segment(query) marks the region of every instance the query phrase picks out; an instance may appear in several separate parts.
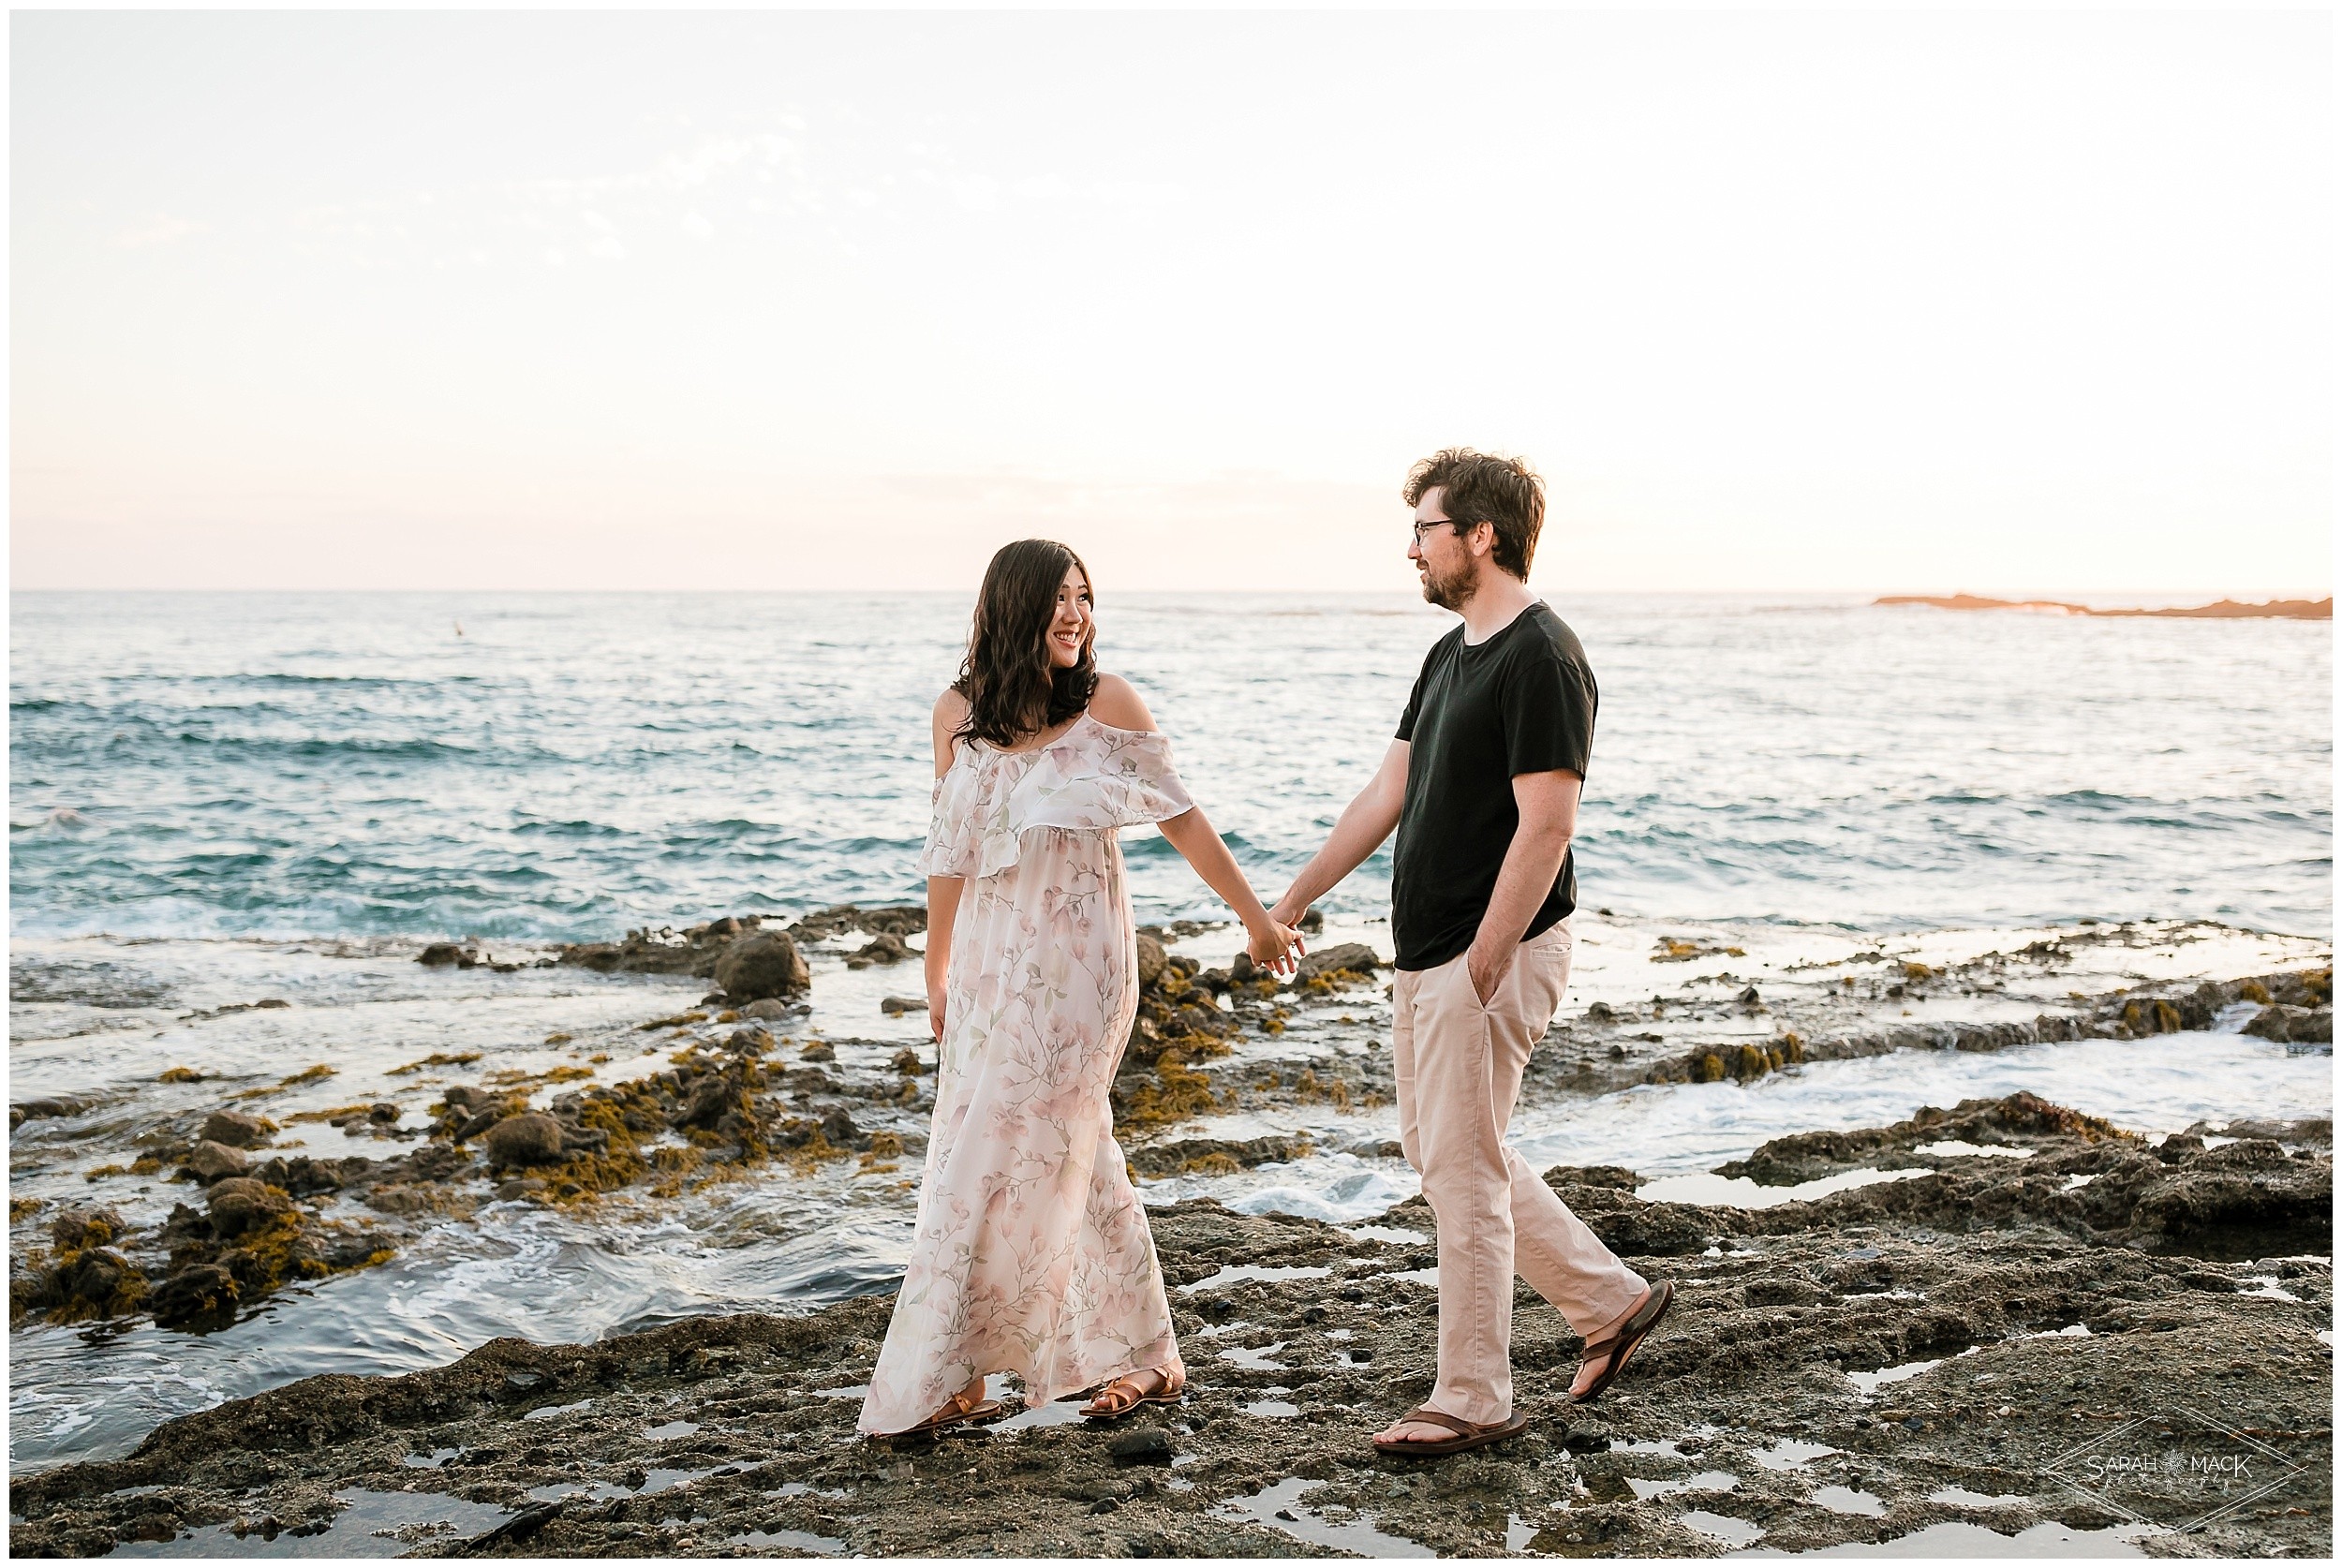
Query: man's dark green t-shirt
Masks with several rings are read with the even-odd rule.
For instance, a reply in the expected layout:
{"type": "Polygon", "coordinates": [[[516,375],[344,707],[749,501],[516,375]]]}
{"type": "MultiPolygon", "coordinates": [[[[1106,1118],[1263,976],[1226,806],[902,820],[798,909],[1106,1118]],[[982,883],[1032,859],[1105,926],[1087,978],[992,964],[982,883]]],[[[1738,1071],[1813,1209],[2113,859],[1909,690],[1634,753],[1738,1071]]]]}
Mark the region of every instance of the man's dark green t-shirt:
{"type": "MultiPolygon", "coordinates": [[[[1510,780],[1519,774],[1561,770],[1586,776],[1597,704],[1597,688],[1577,636],[1541,599],[1480,645],[1467,644],[1461,625],[1430,649],[1396,733],[1410,745],[1405,795],[1397,837],[1392,898],[1397,969],[1418,971],[1444,964],[1467,951],[1485,913],[1519,818],[1510,780]]],[[[1575,910],[1574,851],[1565,853],[1552,888],[1523,935],[1539,935],[1575,910]]]]}

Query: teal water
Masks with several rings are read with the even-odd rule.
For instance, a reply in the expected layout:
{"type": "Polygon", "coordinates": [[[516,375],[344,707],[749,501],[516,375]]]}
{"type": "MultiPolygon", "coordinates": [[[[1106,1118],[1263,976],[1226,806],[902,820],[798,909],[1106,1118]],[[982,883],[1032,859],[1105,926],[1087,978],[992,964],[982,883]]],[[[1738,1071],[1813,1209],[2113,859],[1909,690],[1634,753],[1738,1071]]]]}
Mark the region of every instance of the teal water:
{"type": "MultiPolygon", "coordinates": [[[[740,910],[913,898],[929,782],[927,708],[954,671],[969,606],[959,596],[18,594],[11,597],[11,927],[39,936],[454,936],[570,940],[740,910]]],[[[2331,928],[2331,628],[2311,623],[2093,620],[1873,608],[1850,599],[1553,595],[1594,663],[1603,703],[1579,849],[1585,897],[1631,915],[1831,923],[1888,930],[2068,919],[2195,916],[2306,935],[2331,928]]],[[[1424,650],[1453,619],[1404,596],[1118,595],[1108,584],[1100,603],[1102,663],[1134,679],[1170,734],[1188,782],[1264,888],[1282,886],[1380,757],[1424,650]]],[[[1211,912],[1209,895],[1158,838],[1131,843],[1142,917],[1211,912]]],[[[1388,866],[1379,856],[1329,900],[1333,913],[1381,912],[1388,866]]]]}

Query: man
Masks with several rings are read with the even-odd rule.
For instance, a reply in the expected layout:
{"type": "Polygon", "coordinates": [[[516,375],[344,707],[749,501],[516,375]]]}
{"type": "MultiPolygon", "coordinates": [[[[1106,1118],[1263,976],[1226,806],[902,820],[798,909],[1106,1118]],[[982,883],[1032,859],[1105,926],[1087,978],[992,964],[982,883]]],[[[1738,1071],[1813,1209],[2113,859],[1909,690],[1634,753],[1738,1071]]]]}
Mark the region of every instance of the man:
{"type": "Polygon", "coordinates": [[[1508,1340],[1515,1267],[1586,1339],[1572,1399],[1598,1397],[1671,1302],[1672,1285],[1650,1286],[1597,1239],[1504,1139],[1529,1055],[1557,1009],[1568,981],[1576,886],[1570,843],[1592,741],[1597,690],[1576,636],[1525,584],[1544,515],[1543,482],[1524,463],[1451,448],[1414,466],[1402,494],[1415,510],[1411,548],[1427,599],[1463,617],[1428,654],[1384,762],[1273,912],[1290,925],[1397,829],[1391,916],[1396,952],[1393,1046],[1401,1143],[1437,1220],[1439,1265],[1438,1378],[1427,1401],[1373,1438],[1381,1451],[1431,1455],[1479,1447],[1522,1431],[1528,1419],[1513,1412],[1508,1340]]]}

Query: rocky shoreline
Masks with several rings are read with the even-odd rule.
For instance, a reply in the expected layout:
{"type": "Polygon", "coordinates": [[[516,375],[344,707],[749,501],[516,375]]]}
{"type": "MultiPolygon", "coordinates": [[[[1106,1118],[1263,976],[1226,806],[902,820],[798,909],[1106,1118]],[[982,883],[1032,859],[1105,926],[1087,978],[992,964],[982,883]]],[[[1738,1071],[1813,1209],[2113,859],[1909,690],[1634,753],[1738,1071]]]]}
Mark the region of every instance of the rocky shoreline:
{"type": "Polygon", "coordinates": [[[892,1300],[873,1295],[798,1317],[713,1317],[579,1347],[497,1340],[448,1367],[398,1378],[318,1377],[163,1425],[128,1458],[70,1465],[12,1481],[11,1550],[29,1556],[246,1550],[290,1531],[314,1551],[429,1555],[1452,1555],[1708,1556],[1747,1543],[1789,1551],[1961,1530],[2108,1531],[2156,1556],[2331,1555],[2331,1121],[2201,1129],[2156,1143],[2023,1094],[1926,1111],[1899,1125],[1777,1138],[1724,1173],[1776,1187],[1866,1170],[1871,1184],[1763,1207],[1716,1207],[1639,1200],[1633,1172],[1557,1167],[1546,1178],[1644,1273],[1678,1281],[1679,1306],[1609,1398],[1579,1410],[1562,1399],[1579,1339],[1521,1287],[1513,1357],[1530,1432],[1490,1451],[1427,1463],[1372,1455],[1364,1434],[1423,1397],[1432,1361],[1434,1225],[1420,1199],[1352,1228],[1191,1202],[1152,1213],[1193,1383],[1186,1403],[1101,1431],[1060,1405],[939,1439],[874,1446],[852,1439],[852,1419],[892,1300]],[[2184,1452],[2250,1476],[2127,1478],[2089,1456],[2184,1452]]]}
{"type": "MultiPolygon", "coordinates": [[[[613,1196],[664,1202],[778,1166],[807,1172],[838,1161],[883,1176],[922,1155],[933,1092],[933,1052],[800,1032],[812,976],[800,944],[830,943],[849,968],[902,963],[925,923],[918,907],[837,908],[782,925],[749,915],[558,950],[539,964],[704,979],[717,986],[695,1006],[633,1027],[665,1066],[608,1079],[616,1053],[553,1035],[577,1058],[535,1072],[484,1063],[477,1054],[432,1053],[390,1072],[432,1094],[419,1121],[395,1100],[334,1104],[270,1118],[273,1099],[332,1078],[325,1063],[144,1129],[132,1161],[99,1167],[88,1178],[170,1177],[189,1191],[160,1225],[136,1226],[101,1199],[55,1206],[19,1199],[10,1220],[39,1221],[48,1244],[11,1250],[11,1323],[130,1320],[197,1331],[222,1326],[286,1285],[368,1267],[393,1257],[422,1228],[502,1200],[571,1206],[613,1196]],[[305,1124],[417,1146],[394,1156],[321,1156],[272,1146],[305,1124]]],[[[1730,966],[1751,967],[1745,949],[1696,936],[1661,936],[1639,969],[1683,979],[1645,1001],[1598,999],[1559,1021],[1534,1058],[1523,1097],[1597,1094],[1630,1085],[1750,1081],[1796,1063],[1916,1049],[1993,1051],[2045,1041],[2139,1038],[2234,1021],[2264,1038],[2306,1045],[2331,1042],[2331,965],[2229,979],[2145,980],[2126,967],[2228,936],[2197,925],[2077,928],[2019,948],[1901,957],[1874,947],[1778,968],[1762,989],[1730,966]],[[2073,984],[2089,977],[2134,982],[2093,994],[2073,984]]],[[[1384,960],[1366,943],[1322,945],[1282,984],[1242,960],[1212,969],[1174,948],[1199,930],[1149,928],[1139,936],[1140,1007],[1112,1090],[1117,1130],[1139,1176],[1215,1175],[1295,1158],[1314,1146],[1308,1135],[1193,1136],[1200,1120],[1316,1105],[1339,1117],[1387,1106],[1394,1094],[1387,1046],[1377,1047],[1384,960]]],[[[516,969],[468,944],[434,943],[417,956],[423,968],[516,969]]],[[[98,1102],[76,1097],[12,1105],[11,1120],[85,1114],[98,1102]]],[[[1355,1152],[1395,1158],[1387,1138],[1366,1137],[1355,1152]]],[[[200,1085],[196,1069],[176,1067],[164,1079],[200,1085]]]]}

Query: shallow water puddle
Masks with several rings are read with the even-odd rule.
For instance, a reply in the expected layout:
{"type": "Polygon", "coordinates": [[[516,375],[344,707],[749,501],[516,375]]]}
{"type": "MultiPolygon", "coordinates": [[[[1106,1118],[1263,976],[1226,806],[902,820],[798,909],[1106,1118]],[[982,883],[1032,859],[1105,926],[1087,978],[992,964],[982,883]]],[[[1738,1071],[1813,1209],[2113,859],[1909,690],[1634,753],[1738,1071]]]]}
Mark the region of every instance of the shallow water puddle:
{"type": "Polygon", "coordinates": [[[987,1424],[983,1429],[988,1433],[1010,1433],[1038,1428],[1082,1425],[1086,1419],[1080,1413],[1085,1402],[1078,1398],[1067,1398],[1036,1405],[1029,1405],[1017,1413],[1003,1420],[987,1424]]]}
{"type": "Polygon", "coordinates": [[[109,1555],[114,1558],[384,1558],[397,1557],[426,1542],[467,1540],[483,1533],[513,1516],[514,1510],[433,1492],[382,1492],[352,1487],[334,1495],[348,1506],[311,1533],[296,1535],[288,1528],[270,1540],[256,1532],[239,1538],[230,1524],[204,1526],[168,1542],[122,1541],[109,1555]]]}
{"type": "Polygon", "coordinates": [[[1980,1156],[2025,1159],[2033,1156],[2037,1150],[1996,1145],[1979,1145],[1961,1140],[1942,1140],[1937,1142],[1915,1146],[1914,1153],[1938,1157],[1968,1157],[1980,1156]]]}
{"type": "Polygon", "coordinates": [[[1884,1516],[1888,1509],[1883,1500],[1875,1495],[1837,1485],[1831,1485],[1816,1489],[1809,1501],[1821,1507],[1839,1514],[1876,1517],[1884,1516]]]}
{"type": "MultiPolygon", "coordinates": [[[[1285,1401],[1267,1398],[1245,1404],[1242,1408],[1247,1413],[1267,1418],[1297,1418],[1300,1413],[1297,1406],[1285,1401]]],[[[1272,1387],[1259,1391],[1267,1397],[1289,1393],[1289,1389],[1282,1387],[1272,1387]]]]}
{"type": "Polygon", "coordinates": [[[677,1419],[646,1430],[641,1435],[645,1441],[663,1442],[691,1436],[702,1428],[699,1423],[677,1419]]]}
{"type": "MultiPolygon", "coordinates": [[[[1981,1347],[1972,1346],[1958,1353],[1957,1356],[1925,1360],[1868,1371],[1846,1370],[1844,1375],[1854,1383],[1864,1398],[1874,1398],[1880,1386],[1910,1380],[1949,1360],[1979,1354],[1981,1347]]],[[[2078,1324],[2069,1329],[2055,1331],[2057,1336],[2070,1336],[2076,1329],[2086,1335],[2086,1330],[2078,1324]]],[[[2023,1336],[2029,1338],[2053,1336],[2023,1336]]]]}
{"type": "Polygon", "coordinates": [[[1285,1347],[1283,1340],[1267,1346],[1253,1349],[1232,1348],[1219,1352],[1220,1359],[1249,1369],[1261,1370],[1276,1370],[1290,1369],[1288,1364],[1268,1359],[1285,1347]]]}
{"type": "Polygon", "coordinates": [[[1250,1280],[1270,1281],[1301,1279],[1320,1279],[1329,1277],[1333,1271],[1330,1266],[1302,1265],[1230,1265],[1223,1266],[1212,1275],[1178,1288],[1184,1293],[1194,1293],[1220,1288],[1250,1280]]]}
{"type": "Polygon", "coordinates": [[[1766,1550],[1730,1553],[1734,1559],[1811,1556],[1866,1558],[1982,1558],[2009,1559],[2089,1558],[2139,1558],[2146,1555],[2136,1543],[2141,1537],[2157,1532],[2153,1525],[2125,1524],[2099,1530],[2079,1530],[2049,1520],[2013,1535],[2005,1535],[1983,1526],[1961,1522],[1935,1523],[1912,1533],[1875,1543],[1856,1542],[1798,1553],[1766,1550]]]}
{"type": "Polygon", "coordinates": [[[1399,1228],[1369,1223],[1345,1227],[1347,1234],[1359,1238],[1399,1245],[1420,1245],[1429,1243],[1433,1237],[1423,1234],[1399,1228]]]}
{"type": "Polygon", "coordinates": [[[1792,1471],[1816,1458],[1839,1452],[1831,1446],[1795,1439],[1782,1439],[1767,1449],[1754,1453],[1751,1457],[1767,1469],[1778,1472],[1792,1471]]]}
{"type": "Polygon", "coordinates": [[[2240,1291],[2236,1294],[2244,1296],[2266,1298],[2297,1303],[2303,1298],[2283,1289],[2275,1276],[2248,1276],[2246,1282],[2260,1288],[2240,1291]]]}
{"type": "Polygon", "coordinates": [[[1744,1546],[1764,1536],[1764,1529],[1748,1521],[1701,1509],[1692,1509],[1679,1516],[1680,1522],[1699,1532],[1719,1540],[1732,1546],[1744,1546]]]}
{"type": "Polygon", "coordinates": [[[760,1530],[729,1538],[728,1544],[756,1547],[783,1547],[826,1556],[841,1555],[847,1548],[844,1540],[794,1530],[783,1529],[776,1531],[760,1530]]]}
{"type": "Polygon", "coordinates": [[[530,1421],[545,1421],[581,1413],[590,1408],[593,1402],[590,1398],[571,1404],[541,1407],[527,1412],[522,1419],[530,1421]]]}
{"type": "Polygon", "coordinates": [[[654,1495],[716,1473],[716,1467],[692,1470],[658,1468],[647,1470],[642,1486],[631,1487],[609,1481],[556,1483],[530,1489],[526,1495],[537,1501],[556,1501],[582,1496],[594,1502],[614,1499],[654,1495]]]}
{"type": "Polygon", "coordinates": [[[1228,1500],[1218,1506],[1223,1516],[1245,1519],[1270,1528],[1309,1545],[1339,1548],[1372,1557],[1430,1558],[1436,1555],[1430,1548],[1410,1539],[1381,1532],[1363,1517],[1336,1525],[1298,1504],[1299,1496],[1323,1483],[1302,1477],[1290,1477],[1251,1497],[1228,1500]]]}
{"type": "MultiPolygon", "coordinates": [[[[1646,1202],[1667,1202],[1756,1210],[1810,1200],[1864,1187],[1935,1175],[1930,1167],[1886,1171],[1863,1168],[1794,1185],[1768,1187],[1747,1177],[1724,1178],[1710,1172],[1691,1172],[1655,1177],[1636,1190],[1637,1198],[1646,1202]]],[[[1735,1251],[1727,1256],[1756,1255],[1735,1251]]]]}
{"type": "Polygon", "coordinates": [[[2065,1192],[2075,1191],[2088,1185],[2096,1179],[2097,1176],[2094,1173],[2069,1175],[2060,1191],[2065,1192]]]}
{"type": "Polygon", "coordinates": [[[404,1467],[435,1470],[441,1468],[447,1460],[458,1457],[463,1450],[453,1447],[443,1447],[433,1450],[429,1455],[412,1454],[402,1456],[401,1462],[404,1467]]]}
{"type": "Polygon", "coordinates": [[[1947,1486],[1930,1494],[1927,1501],[1945,1505],[1970,1507],[2003,1507],[2027,1505],[2031,1500],[2022,1496],[2000,1496],[1977,1493],[1956,1486],[1947,1486]]]}
{"type": "Polygon", "coordinates": [[[1638,1501],[1646,1501],[1683,1492],[1727,1492],[1736,1490],[1741,1479],[1728,1472],[1708,1471],[1690,1477],[1668,1480],[1627,1479],[1638,1501]]]}

